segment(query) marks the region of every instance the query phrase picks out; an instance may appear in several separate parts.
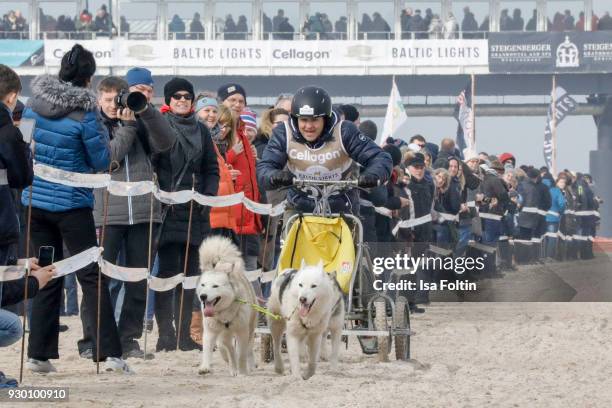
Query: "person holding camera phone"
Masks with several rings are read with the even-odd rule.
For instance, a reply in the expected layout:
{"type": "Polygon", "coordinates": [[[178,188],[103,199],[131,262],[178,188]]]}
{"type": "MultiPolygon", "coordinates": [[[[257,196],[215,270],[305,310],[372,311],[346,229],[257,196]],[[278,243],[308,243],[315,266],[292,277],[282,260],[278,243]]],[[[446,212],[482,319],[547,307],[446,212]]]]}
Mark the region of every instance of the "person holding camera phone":
{"type": "MultiPolygon", "coordinates": [[[[32,80],[32,96],[24,113],[24,118],[36,120],[33,139],[36,144],[36,161],[58,169],[85,174],[108,170],[110,163],[110,155],[108,133],[97,120],[97,101],[95,95],[89,88],[97,66],[93,54],[77,43],[62,58],[58,76],[42,75],[32,80]]],[[[31,239],[35,254],[42,246],[53,246],[56,261],[63,259],[63,242],[71,254],[76,254],[98,245],[93,214],[94,197],[92,189],[75,187],[54,183],[35,177],[32,186],[32,196],[27,190],[22,193],[22,205],[31,205],[31,239]]],[[[99,310],[100,331],[99,354],[96,350],[95,330],[93,330],[93,360],[104,361],[104,370],[127,373],[132,372],[123,359],[120,340],[114,317],[106,280],[102,280],[100,297],[98,293],[98,264],[92,263],[75,272],[82,289],[84,309],[87,321],[96,322],[99,310]]],[[[63,276],[48,283],[33,300],[29,339],[27,368],[32,372],[47,373],[57,371],[49,359],[59,359],[59,321],[63,276]]]]}
{"type": "MultiPolygon", "coordinates": [[[[100,120],[108,130],[110,138],[111,179],[115,181],[130,182],[151,181],[155,170],[151,160],[152,155],[161,153],[169,149],[175,141],[174,133],[160,112],[152,107],[144,94],[138,91],[130,94],[128,82],[120,78],[111,76],[103,79],[98,86],[98,102],[100,109],[100,120]],[[141,124],[140,133],[137,118],[141,124]]],[[[125,248],[126,266],[130,268],[147,268],[151,198],[149,194],[130,197],[108,195],[108,203],[103,258],[116,265],[120,249],[125,248]]],[[[144,354],[136,340],[142,336],[146,297],[146,280],[136,282],[126,282],[124,298],[119,320],[118,327],[124,358],[145,358],[144,354]]],[[[104,224],[104,189],[96,189],[95,194],[94,218],[97,226],[104,224]]],[[[159,201],[153,200],[153,224],[154,230],[161,221],[161,207],[159,201]]],[[[84,342],[80,342],[80,352],[86,352],[91,346],[84,342]]]]}
{"type": "MultiPolygon", "coordinates": [[[[25,296],[26,284],[27,286],[27,299],[34,298],[40,289],[44,288],[53,277],[55,272],[55,266],[51,265],[44,267],[39,266],[37,258],[31,258],[29,262],[30,266],[30,275],[26,278],[4,282],[0,282],[0,347],[7,347],[17,342],[23,335],[23,327],[19,316],[3,308],[16,305],[23,301],[25,296]]],[[[6,376],[0,370],[0,388],[13,388],[18,386],[17,380],[6,376]]]]}

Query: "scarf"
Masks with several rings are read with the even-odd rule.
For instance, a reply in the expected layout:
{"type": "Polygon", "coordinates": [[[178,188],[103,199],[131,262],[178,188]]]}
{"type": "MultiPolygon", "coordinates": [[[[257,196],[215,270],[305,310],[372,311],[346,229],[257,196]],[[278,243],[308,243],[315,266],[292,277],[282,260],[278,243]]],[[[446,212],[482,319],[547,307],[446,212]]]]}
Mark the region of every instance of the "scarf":
{"type": "MultiPolygon", "coordinates": [[[[165,110],[165,116],[170,126],[175,132],[177,136],[177,143],[175,143],[170,152],[170,156],[173,167],[176,167],[176,173],[180,172],[184,165],[193,163],[202,152],[202,135],[200,126],[202,126],[197,120],[193,113],[186,117],[174,115],[170,110],[165,110]]],[[[179,179],[176,184],[180,183],[179,179]]]]}

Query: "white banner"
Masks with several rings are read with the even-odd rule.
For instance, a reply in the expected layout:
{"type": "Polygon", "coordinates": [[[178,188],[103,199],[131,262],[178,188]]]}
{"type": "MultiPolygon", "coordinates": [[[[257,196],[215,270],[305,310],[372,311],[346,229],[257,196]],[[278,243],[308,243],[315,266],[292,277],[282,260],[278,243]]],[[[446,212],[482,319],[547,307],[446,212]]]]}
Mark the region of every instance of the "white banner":
{"type": "Polygon", "coordinates": [[[67,171],[42,164],[36,163],[34,166],[34,175],[50,182],[77,188],[100,188],[107,187],[111,180],[111,176],[108,174],[94,174],[78,173],[67,171]]]}
{"type": "Polygon", "coordinates": [[[92,247],[71,257],[54,263],[55,269],[54,279],[77,271],[93,263],[97,263],[101,254],[101,248],[97,247],[92,247]]]}
{"type": "Polygon", "coordinates": [[[151,193],[161,202],[168,205],[183,204],[193,200],[204,206],[217,207],[226,207],[243,203],[248,210],[259,214],[275,216],[281,215],[285,209],[285,201],[273,207],[269,204],[257,203],[245,197],[243,191],[225,196],[206,196],[190,190],[185,190],[174,192],[166,192],[161,190],[150,181],[132,182],[111,181],[109,174],[86,174],[70,172],[41,164],[34,164],[34,174],[44,180],[73,187],[92,188],[107,188],[110,194],[118,196],[137,196],[151,193]]]}
{"type": "Polygon", "coordinates": [[[0,266],[0,282],[16,280],[20,279],[24,277],[26,273],[26,265],[10,265],[8,266],[0,266]]]}
{"type": "MultiPolygon", "coordinates": [[[[134,66],[157,67],[326,67],[452,66],[488,66],[488,40],[414,40],[390,41],[386,40],[342,41],[140,41],[116,39],[110,40],[77,41],[87,49],[93,52],[99,67],[129,67],[134,66]]],[[[45,40],[45,66],[59,67],[63,53],[68,52],[76,41],[70,40],[45,40]]]]}
{"type": "Polygon", "coordinates": [[[185,274],[181,273],[169,278],[164,278],[152,277],[149,284],[149,288],[154,291],[160,292],[167,291],[173,289],[184,281],[184,275],[185,274]]]}
{"type": "Polygon", "coordinates": [[[107,276],[111,278],[125,282],[136,282],[141,281],[147,278],[148,274],[147,268],[129,268],[115,265],[105,260],[101,259],[99,263],[101,268],[101,272],[107,276]]]}

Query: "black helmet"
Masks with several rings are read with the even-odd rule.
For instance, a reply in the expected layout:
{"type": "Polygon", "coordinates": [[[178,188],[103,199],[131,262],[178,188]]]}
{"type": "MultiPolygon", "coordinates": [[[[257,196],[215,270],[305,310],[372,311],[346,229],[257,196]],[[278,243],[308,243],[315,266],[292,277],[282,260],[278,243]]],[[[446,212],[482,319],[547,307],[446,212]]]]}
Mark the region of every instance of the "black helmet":
{"type": "Polygon", "coordinates": [[[292,101],[291,110],[291,115],[296,118],[301,117],[331,117],[332,111],[332,106],[331,99],[327,92],[322,88],[314,86],[307,86],[299,89],[295,94],[292,101]]]}

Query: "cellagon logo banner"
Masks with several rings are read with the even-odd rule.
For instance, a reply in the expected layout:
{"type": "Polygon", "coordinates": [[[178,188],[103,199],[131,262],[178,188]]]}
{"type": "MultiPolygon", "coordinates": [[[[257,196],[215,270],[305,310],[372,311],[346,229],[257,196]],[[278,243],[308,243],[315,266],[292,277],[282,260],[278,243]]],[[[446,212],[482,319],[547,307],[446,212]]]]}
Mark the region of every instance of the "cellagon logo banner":
{"type": "Polygon", "coordinates": [[[608,72],[612,71],[612,32],[596,32],[500,33],[490,33],[489,40],[489,64],[490,72],[519,73],[608,72]]]}
{"type": "MultiPolygon", "coordinates": [[[[445,66],[456,67],[487,66],[487,40],[458,40],[379,41],[167,41],[140,41],[112,40],[78,41],[86,48],[94,52],[99,67],[125,67],[136,66],[159,67],[186,67],[203,68],[226,67],[366,67],[445,66]]],[[[75,41],[65,40],[46,40],[45,45],[45,62],[47,66],[59,66],[64,53],[70,50],[75,41]]]]}
{"type": "Polygon", "coordinates": [[[42,40],[0,40],[0,63],[4,64],[10,67],[16,67],[39,66],[43,65],[44,61],[44,57],[43,53],[44,49],[44,44],[42,40]]]}

